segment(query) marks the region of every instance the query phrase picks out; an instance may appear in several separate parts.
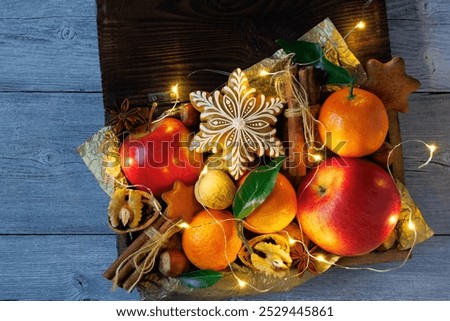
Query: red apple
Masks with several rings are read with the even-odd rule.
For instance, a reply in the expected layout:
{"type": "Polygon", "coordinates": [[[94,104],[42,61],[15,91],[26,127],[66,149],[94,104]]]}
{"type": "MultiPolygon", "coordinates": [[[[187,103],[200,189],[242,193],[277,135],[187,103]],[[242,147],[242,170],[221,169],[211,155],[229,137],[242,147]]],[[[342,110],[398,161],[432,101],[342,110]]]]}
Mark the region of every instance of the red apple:
{"type": "Polygon", "coordinates": [[[356,256],[366,254],[377,248],[395,228],[401,208],[401,197],[393,181],[386,171],[370,161],[359,158],[348,158],[335,157],[329,158],[307,174],[298,189],[298,208],[297,217],[304,233],[319,247],[331,253],[341,256],[356,256]]]}
{"type": "Polygon", "coordinates": [[[150,132],[143,132],[129,135],[124,140],[120,149],[121,166],[124,173],[130,184],[134,185],[139,189],[148,191],[149,188],[153,194],[158,196],[171,189],[175,181],[179,180],[188,185],[194,184],[198,178],[203,166],[202,155],[189,149],[190,136],[188,131],[181,121],[169,117],[158,122],[152,127],[150,132]]]}

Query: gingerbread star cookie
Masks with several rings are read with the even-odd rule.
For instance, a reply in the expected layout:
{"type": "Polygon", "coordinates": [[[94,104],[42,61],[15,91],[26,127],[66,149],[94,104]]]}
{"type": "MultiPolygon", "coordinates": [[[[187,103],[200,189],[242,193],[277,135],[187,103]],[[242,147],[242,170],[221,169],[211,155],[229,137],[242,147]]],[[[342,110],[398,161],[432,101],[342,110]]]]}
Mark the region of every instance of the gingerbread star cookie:
{"type": "Polygon", "coordinates": [[[260,157],[267,153],[271,158],[284,154],[284,149],[280,140],[275,136],[276,132],[274,126],[277,121],[277,115],[281,113],[283,106],[280,97],[267,97],[257,92],[255,88],[250,87],[248,78],[242,70],[237,69],[231,73],[227,85],[220,90],[216,90],[212,93],[201,91],[191,92],[190,97],[191,103],[200,113],[200,131],[195,135],[190,147],[198,152],[205,152],[212,151],[213,155],[219,153],[229,162],[228,171],[237,181],[249,169],[247,165],[255,160],[255,154],[260,157]]]}
{"type": "Polygon", "coordinates": [[[196,199],[194,193],[194,185],[186,185],[178,179],[174,184],[172,190],[167,192],[163,193],[161,197],[167,205],[165,212],[166,217],[170,219],[181,219],[188,223],[191,221],[193,215],[204,208],[202,206],[196,199]]]}
{"type": "Polygon", "coordinates": [[[399,57],[395,57],[390,61],[386,63],[382,63],[375,59],[370,59],[366,64],[366,70],[368,77],[367,81],[360,87],[367,90],[378,96],[383,102],[388,109],[392,109],[399,112],[407,112],[408,108],[408,99],[410,94],[417,90],[420,86],[420,82],[414,78],[407,75],[405,71],[405,64],[403,59],[399,57]]]}

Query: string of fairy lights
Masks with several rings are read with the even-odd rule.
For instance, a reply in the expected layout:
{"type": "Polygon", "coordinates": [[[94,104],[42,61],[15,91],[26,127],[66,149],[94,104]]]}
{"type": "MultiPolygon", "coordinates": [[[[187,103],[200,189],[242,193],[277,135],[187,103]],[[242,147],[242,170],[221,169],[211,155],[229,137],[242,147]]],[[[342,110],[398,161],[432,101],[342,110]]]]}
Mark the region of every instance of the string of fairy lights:
{"type": "MultiPolygon", "coordinates": [[[[339,261],[333,259],[329,259],[322,253],[313,253],[303,241],[294,238],[286,232],[286,236],[290,246],[293,246],[300,243],[307,254],[307,261],[305,265],[305,271],[298,271],[298,273],[288,275],[281,280],[288,281],[293,278],[297,278],[307,270],[310,260],[314,260],[320,263],[348,270],[367,270],[375,272],[383,273],[395,270],[404,266],[408,260],[417,241],[417,231],[413,221],[413,211],[408,207],[409,215],[407,227],[411,230],[414,236],[412,245],[403,261],[399,264],[393,267],[381,269],[365,266],[360,266],[356,267],[339,265],[339,261]]],[[[422,140],[414,139],[401,142],[394,146],[389,153],[387,159],[387,169],[399,192],[401,193],[399,188],[389,166],[391,158],[397,149],[406,144],[415,143],[423,144],[427,148],[428,154],[428,159],[418,167],[420,169],[430,164],[438,147],[434,144],[429,144],[422,140]]],[[[229,262],[228,269],[235,280],[237,289],[249,288],[256,292],[261,293],[269,292],[278,285],[277,284],[263,288],[259,288],[250,281],[244,280],[244,276],[238,275],[233,265],[229,262]]],[[[158,122],[165,118],[176,114],[179,110],[181,103],[179,93],[179,82],[169,88],[171,93],[175,98],[173,106],[152,123],[158,122]]],[[[373,2],[369,0],[362,6],[361,17],[351,30],[343,36],[342,41],[346,39],[357,30],[362,30],[367,27],[364,18],[365,9],[373,2]]],[[[221,223],[231,220],[238,222],[242,220],[236,218],[223,220],[217,220],[207,207],[203,206],[213,219],[214,223],[222,228],[225,245],[224,253],[228,263],[228,253],[226,249],[227,241],[227,235],[224,228],[221,223]]],[[[308,153],[308,156],[317,163],[323,162],[324,158],[323,150],[326,146],[322,146],[314,149],[315,153],[308,153]]],[[[289,69],[271,73],[262,68],[258,76],[263,77],[270,76],[274,77],[289,73],[289,69]]],[[[175,225],[182,230],[194,228],[190,226],[188,222],[180,221],[175,225]]],[[[207,69],[200,70],[219,73],[227,75],[227,72],[207,69]]],[[[200,175],[204,175],[209,170],[207,163],[200,175]]],[[[302,93],[294,97],[298,100],[301,99],[302,93]]],[[[189,76],[197,72],[190,73],[189,76]]],[[[137,187],[135,186],[126,186],[129,187],[137,187]]],[[[162,212],[160,215],[164,216],[162,212]]]]}

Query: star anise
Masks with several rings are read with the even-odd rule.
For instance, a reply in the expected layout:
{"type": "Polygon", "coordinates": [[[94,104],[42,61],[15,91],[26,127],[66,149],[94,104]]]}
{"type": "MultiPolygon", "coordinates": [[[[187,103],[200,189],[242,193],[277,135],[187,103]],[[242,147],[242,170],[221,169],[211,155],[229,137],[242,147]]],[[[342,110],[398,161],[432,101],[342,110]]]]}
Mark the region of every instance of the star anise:
{"type": "Polygon", "coordinates": [[[115,104],[113,108],[105,108],[105,111],[109,114],[109,118],[106,123],[107,126],[112,126],[112,129],[116,136],[120,136],[122,134],[126,131],[134,133],[137,127],[141,125],[145,124],[145,120],[140,112],[140,108],[130,108],[130,104],[128,99],[125,99],[119,107],[115,104]]]}
{"type": "Polygon", "coordinates": [[[290,255],[292,259],[292,266],[296,266],[299,279],[303,274],[304,272],[308,271],[315,275],[320,273],[319,272],[312,257],[308,252],[307,246],[300,242],[296,242],[294,246],[292,246],[290,251],[290,255]]]}

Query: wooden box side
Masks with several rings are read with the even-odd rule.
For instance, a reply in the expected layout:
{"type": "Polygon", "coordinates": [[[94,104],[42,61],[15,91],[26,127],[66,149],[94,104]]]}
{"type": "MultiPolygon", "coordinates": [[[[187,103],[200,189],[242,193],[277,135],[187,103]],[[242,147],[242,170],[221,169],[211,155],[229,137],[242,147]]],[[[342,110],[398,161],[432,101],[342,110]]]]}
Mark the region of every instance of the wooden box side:
{"type": "MultiPolygon", "coordinates": [[[[362,18],[366,24],[366,30],[352,32],[346,39],[349,48],[363,64],[372,57],[386,63],[391,57],[387,20],[384,0],[375,0],[365,8],[364,1],[356,0],[343,1],[337,0],[289,0],[280,2],[275,0],[256,1],[244,0],[240,1],[152,0],[97,0],[97,18],[104,107],[110,107],[128,98],[132,106],[148,106],[148,94],[167,92],[172,85],[178,82],[181,101],[187,101],[189,93],[194,90],[214,90],[226,81],[226,77],[215,73],[199,72],[193,76],[187,76],[204,68],[229,72],[238,67],[246,68],[271,55],[280,48],[274,42],[278,39],[294,40],[326,18],[330,18],[342,35],[346,35],[362,18]]],[[[390,251],[385,254],[370,255],[357,258],[346,258],[345,265],[365,264],[406,259],[407,252],[390,251]]],[[[390,112],[389,142],[395,146],[401,141],[397,112],[390,112]]],[[[403,181],[403,160],[400,150],[393,161],[393,174],[403,181]]],[[[125,244],[122,238],[118,244],[125,244]]]]}
{"type": "Polygon", "coordinates": [[[147,101],[147,94],[167,91],[171,84],[179,82],[181,99],[186,99],[189,92],[195,89],[211,90],[222,84],[226,78],[222,76],[209,73],[202,73],[197,76],[187,77],[190,73],[203,69],[212,69],[230,72],[238,67],[243,69],[271,55],[279,49],[274,40],[281,39],[294,40],[323,20],[329,17],[343,36],[354,28],[362,18],[366,23],[366,29],[362,31],[355,31],[346,38],[348,45],[363,64],[371,57],[383,61],[390,60],[390,48],[384,0],[376,0],[363,9],[363,1],[357,0],[342,1],[336,0],[322,0],[253,1],[247,0],[237,1],[135,0],[128,1],[114,0],[97,0],[98,8],[98,28],[102,81],[105,105],[109,106],[117,100],[128,98],[136,105],[145,105],[147,101]]]}

